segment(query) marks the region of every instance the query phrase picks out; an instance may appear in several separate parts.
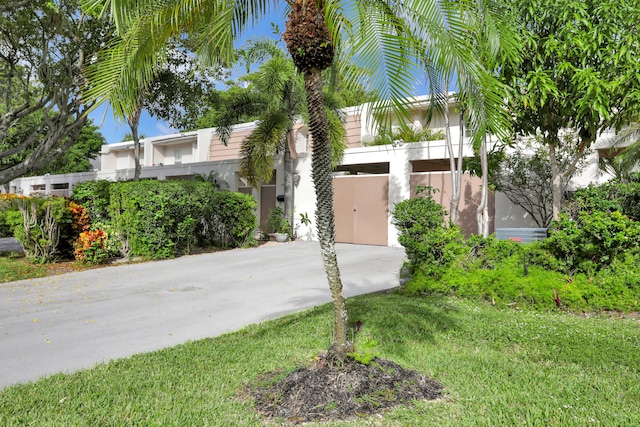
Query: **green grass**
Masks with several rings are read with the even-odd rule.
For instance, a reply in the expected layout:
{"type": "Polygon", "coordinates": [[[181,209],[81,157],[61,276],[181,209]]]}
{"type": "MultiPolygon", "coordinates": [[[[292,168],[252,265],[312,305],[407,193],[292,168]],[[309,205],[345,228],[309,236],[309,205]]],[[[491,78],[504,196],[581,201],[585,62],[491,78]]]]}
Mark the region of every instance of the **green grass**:
{"type": "MultiPolygon", "coordinates": [[[[435,402],[421,402],[389,411],[380,419],[376,417],[329,425],[447,426],[500,425],[587,426],[591,425],[640,426],[640,323],[639,319],[598,317],[586,318],[563,313],[501,309],[485,304],[445,298],[377,294],[347,300],[352,321],[363,322],[356,342],[375,339],[380,356],[420,371],[445,385],[445,398],[435,402]]],[[[75,426],[203,425],[220,426],[262,426],[263,422],[242,394],[243,387],[265,372],[281,369],[287,372],[300,366],[326,347],[331,321],[330,306],[322,307],[245,329],[239,332],[104,364],[70,375],[58,374],[35,383],[12,387],[0,392],[0,425],[75,426]]]]}
{"type": "Polygon", "coordinates": [[[29,263],[26,259],[23,254],[19,254],[8,252],[0,252],[0,283],[21,280],[25,279],[43,277],[47,275],[47,267],[44,265],[38,265],[29,263]]]}

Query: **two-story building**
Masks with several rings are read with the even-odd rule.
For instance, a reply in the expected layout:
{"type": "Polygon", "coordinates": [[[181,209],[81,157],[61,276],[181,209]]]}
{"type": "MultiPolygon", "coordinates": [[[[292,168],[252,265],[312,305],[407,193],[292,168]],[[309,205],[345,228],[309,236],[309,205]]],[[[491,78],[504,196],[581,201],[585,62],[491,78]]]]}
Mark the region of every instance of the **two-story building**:
{"type": "MultiPolygon", "coordinates": [[[[367,105],[344,109],[347,147],[342,161],[334,173],[334,204],[336,220],[336,241],[341,242],[384,245],[398,245],[397,231],[392,222],[391,212],[395,204],[414,195],[417,185],[429,185],[439,190],[434,196],[447,210],[451,196],[451,178],[449,170],[449,155],[445,141],[411,142],[397,141],[388,145],[368,145],[376,136],[367,105]]],[[[206,175],[213,170],[228,186],[228,190],[254,194],[259,204],[257,215],[261,223],[265,220],[270,209],[275,206],[284,206],[284,164],[282,154],[274,156],[274,177],[270,183],[263,183],[257,188],[249,187],[239,172],[241,142],[256,128],[256,122],[234,125],[228,144],[223,145],[214,128],[176,134],[152,137],[141,140],[141,178],[164,179],[191,179],[198,174],[206,175]]],[[[132,179],[134,172],[133,141],[104,145],[101,149],[100,170],[89,173],[21,178],[10,182],[10,191],[27,195],[37,193],[68,195],[74,183],[94,179],[123,180],[132,179]]],[[[311,177],[311,156],[312,144],[307,126],[300,121],[295,128],[297,158],[294,162],[293,188],[294,228],[299,238],[314,239],[315,193],[311,177]],[[313,221],[309,228],[300,221],[301,214],[306,214],[313,221]]],[[[490,196],[491,229],[513,227],[536,227],[522,210],[512,205],[504,195],[498,193],[490,196]]],[[[476,210],[481,197],[481,179],[464,174],[458,224],[468,233],[477,233],[476,210]]],[[[425,118],[429,103],[428,97],[415,98],[411,115],[414,127],[431,127],[435,131],[444,129],[444,120],[436,118],[427,125],[425,118]]],[[[458,115],[450,108],[451,134],[455,153],[458,152],[459,130],[458,115]]],[[[597,156],[581,179],[586,182],[598,181],[597,156]]],[[[463,157],[474,155],[467,140],[463,148],[463,157]]]]}

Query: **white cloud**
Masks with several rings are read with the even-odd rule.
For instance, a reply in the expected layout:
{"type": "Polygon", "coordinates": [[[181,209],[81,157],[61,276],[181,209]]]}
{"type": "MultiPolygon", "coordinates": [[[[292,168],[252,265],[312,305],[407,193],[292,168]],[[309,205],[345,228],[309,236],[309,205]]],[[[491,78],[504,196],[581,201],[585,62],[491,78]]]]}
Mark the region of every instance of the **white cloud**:
{"type": "Polygon", "coordinates": [[[178,133],[177,129],[172,128],[164,123],[160,122],[156,123],[155,128],[159,131],[160,135],[168,135],[178,133]]]}

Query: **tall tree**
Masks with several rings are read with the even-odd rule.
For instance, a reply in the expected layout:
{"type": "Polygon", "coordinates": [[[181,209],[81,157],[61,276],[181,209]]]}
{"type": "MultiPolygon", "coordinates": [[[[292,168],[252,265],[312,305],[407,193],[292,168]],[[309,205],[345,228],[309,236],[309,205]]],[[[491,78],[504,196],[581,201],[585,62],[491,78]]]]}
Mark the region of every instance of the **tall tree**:
{"type": "MultiPolygon", "coordinates": [[[[296,120],[305,115],[306,107],[303,80],[290,57],[274,45],[263,42],[259,46],[266,52],[259,57],[264,58],[271,54],[271,58],[259,66],[258,70],[241,78],[249,84],[246,90],[229,99],[222,104],[221,112],[214,123],[223,142],[227,143],[232,131],[232,126],[248,115],[257,117],[257,128],[242,142],[240,172],[255,187],[261,182],[265,183],[271,181],[273,170],[273,156],[277,153],[282,153],[284,162],[284,176],[285,216],[293,228],[294,206],[293,177],[297,157],[294,127],[296,120]],[[276,47],[270,49],[266,46],[276,47]]],[[[331,128],[332,162],[334,166],[341,160],[345,145],[344,141],[345,133],[343,124],[333,106],[337,106],[335,97],[327,93],[331,105],[326,105],[331,128]]],[[[255,50],[250,48],[243,52],[251,52],[255,50]]]]}
{"type": "MultiPolygon", "coordinates": [[[[467,23],[444,18],[436,8],[450,5],[445,1],[406,0],[401,2],[369,0],[343,1],[309,0],[288,0],[286,28],[283,38],[297,68],[304,78],[309,125],[313,142],[312,173],[316,194],[316,222],[322,257],[334,305],[334,342],[329,346],[328,356],[330,360],[343,361],[350,348],[347,333],[347,315],[334,241],[334,223],[331,169],[331,145],[329,141],[329,122],[325,111],[322,72],[333,64],[338,45],[361,65],[377,72],[372,74],[370,82],[378,86],[382,101],[406,118],[406,101],[401,100],[411,93],[417,69],[416,58],[428,57],[441,64],[457,63],[461,69],[469,69],[471,93],[478,96],[470,97],[472,103],[481,102],[498,115],[470,115],[470,122],[479,123],[489,117],[499,118],[503,100],[500,94],[492,93],[481,67],[466,44],[458,45],[458,39],[463,41],[467,23]],[[446,27],[449,33],[460,37],[441,37],[446,27]],[[453,57],[454,61],[443,61],[444,57],[453,57]]],[[[164,2],[121,0],[87,0],[87,7],[96,10],[109,11],[118,29],[122,43],[114,47],[114,53],[93,67],[92,90],[86,94],[94,99],[106,99],[113,88],[125,82],[127,90],[135,90],[143,82],[153,79],[168,40],[186,37],[199,44],[198,52],[204,61],[230,64],[234,56],[233,43],[245,29],[266,15],[269,8],[279,2],[265,0],[209,2],[178,0],[164,2]]]]}
{"type": "Polygon", "coordinates": [[[62,156],[76,143],[86,121],[85,111],[92,105],[81,98],[79,89],[84,80],[82,69],[87,59],[100,48],[108,29],[103,23],[91,19],[80,12],[78,1],[72,0],[47,1],[43,0],[31,0],[4,4],[0,11],[0,183],[6,183],[15,178],[27,174],[36,173],[62,156]]]}
{"type": "Polygon", "coordinates": [[[226,145],[232,131],[231,125],[238,123],[240,118],[248,114],[257,116],[258,124],[256,129],[242,142],[240,172],[248,181],[250,185],[256,186],[261,182],[270,182],[273,171],[273,156],[279,152],[284,154],[284,168],[285,218],[293,225],[293,179],[294,163],[297,157],[293,130],[296,118],[304,111],[304,93],[302,83],[290,58],[286,58],[282,50],[274,50],[273,57],[259,67],[256,72],[248,75],[244,78],[251,85],[239,96],[234,98],[226,105],[216,124],[218,134],[226,145]]]}
{"type": "Polygon", "coordinates": [[[522,61],[514,64],[504,64],[500,69],[504,82],[514,87],[518,96],[513,98],[509,105],[516,119],[515,128],[519,135],[540,135],[548,148],[550,165],[552,172],[553,218],[557,219],[560,211],[563,184],[572,173],[585,152],[603,131],[611,127],[619,129],[637,116],[640,100],[640,80],[637,76],[640,53],[640,30],[637,24],[640,19],[640,10],[636,0],[515,0],[509,3],[518,23],[518,28],[525,43],[522,61]],[[573,151],[572,161],[563,169],[558,162],[558,151],[563,143],[562,134],[568,130],[573,130],[579,134],[579,143],[563,149],[573,151]]]}
{"type": "Polygon", "coordinates": [[[75,143],[60,157],[37,172],[38,175],[47,174],[60,174],[84,172],[92,171],[94,167],[91,162],[98,157],[103,146],[106,142],[105,137],[99,132],[99,127],[95,125],[91,119],[88,119],[81,131],[75,143]]]}

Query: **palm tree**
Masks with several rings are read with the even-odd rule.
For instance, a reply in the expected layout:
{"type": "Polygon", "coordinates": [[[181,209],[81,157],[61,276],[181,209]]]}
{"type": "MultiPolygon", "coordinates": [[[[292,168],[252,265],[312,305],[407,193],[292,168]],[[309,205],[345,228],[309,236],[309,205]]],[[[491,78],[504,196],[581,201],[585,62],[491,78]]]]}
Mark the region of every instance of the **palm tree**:
{"type": "MultiPolygon", "coordinates": [[[[245,115],[258,115],[258,127],[242,142],[240,172],[247,180],[249,184],[255,187],[261,182],[271,182],[273,171],[273,156],[279,152],[284,152],[285,198],[285,218],[293,224],[293,179],[294,163],[296,158],[295,137],[293,130],[296,118],[301,114],[304,106],[304,94],[300,79],[292,62],[281,50],[273,50],[270,59],[259,67],[258,71],[245,77],[250,83],[249,89],[240,96],[233,98],[225,108],[215,124],[221,140],[226,144],[232,132],[232,125],[237,123],[245,115]]],[[[249,48],[246,52],[252,52],[249,48]]]]}
{"type": "MultiPolygon", "coordinates": [[[[469,70],[469,84],[472,89],[471,104],[478,99],[507,124],[506,114],[500,115],[503,99],[500,93],[492,93],[482,69],[465,40],[465,20],[449,19],[440,12],[448,9],[451,2],[440,0],[406,0],[399,2],[372,0],[286,0],[288,14],[283,38],[298,70],[303,76],[312,142],[312,176],[316,193],[316,222],[322,257],[334,305],[334,340],[327,353],[328,360],[343,361],[351,346],[347,334],[347,314],[335,248],[330,132],[323,91],[322,71],[332,66],[338,47],[367,69],[378,70],[369,81],[379,89],[383,107],[393,108],[402,117],[407,117],[406,103],[401,100],[413,91],[420,61],[427,60],[447,67],[454,62],[461,69],[469,70]]],[[[168,42],[180,38],[192,39],[203,61],[228,65],[234,60],[233,42],[251,25],[265,16],[270,8],[279,4],[276,0],[201,1],[185,0],[86,0],[85,6],[90,13],[110,14],[122,39],[88,71],[89,83],[85,96],[98,101],[108,99],[110,92],[124,83],[124,91],[144,87],[154,77],[168,42]]],[[[478,115],[471,107],[470,123],[494,118],[484,109],[478,115]]],[[[133,101],[128,95],[122,99],[133,101]]]]}
{"type": "MultiPolygon", "coordinates": [[[[297,156],[294,126],[298,117],[303,116],[306,109],[303,81],[291,59],[281,49],[266,49],[264,41],[263,48],[272,57],[259,67],[258,71],[243,78],[250,83],[247,91],[232,99],[228,104],[224,105],[223,112],[214,124],[222,141],[226,144],[231,136],[232,126],[248,115],[258,116],[257,128],[242,142],[240,172],[247,180],[249,184],[255,187],[261,182],[270,182],[273,174],[273,156],[277,153],[283,153],[284,163],[284,173],[285,217],[293,228],[294,205],[293,178],[297,156]]],[[[331,94],[327,93],[330,102],[326,105],[331,127],[330,137],[332,148],[332,166],[337,165],[341,159],[345,146],[344,142],[345,130],[336,110],[332,108],[336,102],[331,94]]],[[[243,52],[252,52],[250,48],[243,52]]]]}
{"type": "Polygon", "coordinates": [[[640,122],[636,121],[623,128],[612,137],[608,138],[606,141],[611,147],[610,151],[615,155],[610,157],[601,158],[601,168],[611,173],[623,181],[630,181],[632,172],[637,172],[640,165],[640,122]]]}

